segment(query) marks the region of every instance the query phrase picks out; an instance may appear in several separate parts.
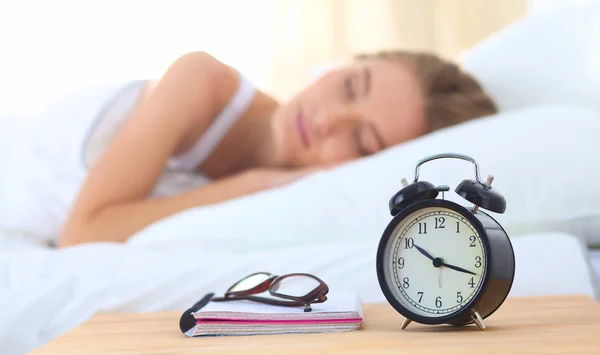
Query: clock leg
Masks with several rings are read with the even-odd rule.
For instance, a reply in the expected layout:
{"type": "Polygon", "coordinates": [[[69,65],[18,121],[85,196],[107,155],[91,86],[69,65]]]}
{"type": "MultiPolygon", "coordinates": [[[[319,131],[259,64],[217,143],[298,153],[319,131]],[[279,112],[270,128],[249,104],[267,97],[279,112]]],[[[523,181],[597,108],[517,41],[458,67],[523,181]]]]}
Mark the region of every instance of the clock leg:
{"type": "Polygon", "coordinates": [[[405,329],[412,321],[406,317],[405,316],[401,324],[401,329],[405,329]]]}
{"type": "Polygon", "coordinates": [[[474,309],[471,309],[470,314],[472,319],[477,326],[482,330],[483,330],[486,328],[481,317],[478,312],[474,309]]]}

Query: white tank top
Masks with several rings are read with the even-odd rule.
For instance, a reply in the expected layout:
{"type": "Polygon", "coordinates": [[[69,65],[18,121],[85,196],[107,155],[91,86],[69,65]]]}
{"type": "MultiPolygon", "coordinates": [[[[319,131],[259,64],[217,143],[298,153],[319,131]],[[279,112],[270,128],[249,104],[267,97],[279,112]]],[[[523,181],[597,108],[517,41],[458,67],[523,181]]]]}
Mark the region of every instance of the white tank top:
{"type": "MultiPolygon", "coordinates": [[[[211,180],[197,170],[204,160],[209,156],[235,123],[249,107],[256,94],[256,90],[248,78],[240,73],[238,88],[227,104],[196,143],[187,151],[170,159],[164,172],[156,186],[153,193],[154,196],[167,196],[177,194],[197,187],[211,180]]],[[[134,108],[139,99],[147,81],[135,81],[125,87],[118,93],[114,97],[97,116],[84,142],[82,156],[84,166],[89,167],[100,155],[134,108]]]]}

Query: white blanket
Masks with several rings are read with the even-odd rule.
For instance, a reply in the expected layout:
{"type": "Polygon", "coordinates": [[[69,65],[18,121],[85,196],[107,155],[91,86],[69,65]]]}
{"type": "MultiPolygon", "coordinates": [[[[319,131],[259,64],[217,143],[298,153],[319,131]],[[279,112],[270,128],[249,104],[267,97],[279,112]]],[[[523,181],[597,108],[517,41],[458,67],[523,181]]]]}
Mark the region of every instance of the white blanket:
{"type": "MultiPolygon", "coordinates": [[[[169,310],[183,311],[209,291],[222,292],[233,282],[249,273],[262,270],[274,273],[307,272],[320,276],[328,283],[332,291],[355,291],[365,303],[385,301],[378,284],[375,269],[375,252],[377,245],[375,241],[325,242],[318,244],[303,244],[292,247],[274,248],[265,252],[219,251],[225,248],[195,244],[149,247],[115,244],[90,244],[62,250],[47,249],[10,238],[3,238],[0,245],[0,303],[2,307],[0,322],[0,351],[2,355],[23,354],[80,324],[98,312],[145,312],[169,310]]],[[[583,244],[576,238],[565,234],[552,233],[522,236],[513,239],[516,256],[516,278],[510,296],[580,293],[595,297],[596,292],[583,244]]],[[[173,329],[178,329],[178,324],[173,323],[173,329]]]]}

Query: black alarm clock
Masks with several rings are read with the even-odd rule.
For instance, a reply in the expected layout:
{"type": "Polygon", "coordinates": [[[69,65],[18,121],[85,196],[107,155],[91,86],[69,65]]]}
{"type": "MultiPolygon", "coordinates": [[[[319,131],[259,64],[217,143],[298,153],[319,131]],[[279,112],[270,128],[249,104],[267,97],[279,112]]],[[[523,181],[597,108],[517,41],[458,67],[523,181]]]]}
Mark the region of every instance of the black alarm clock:
{"type": "Polygon", "coordinates": [[[485,182],[480,180],[478,163],[471,157],[460,154],[447,153],[426,157],[416,164],[414,181],[409,185],[407,179],[402,179],[403,188],[389,200],[389,209],[393,217],[384,231],[379,243],[376,260],[378,281],[387,300],[404,318],[400,328],[405,329],[411,321],[423,324],[438,324],[465,325],[475,323],[481,330],[485,329],[483,321],[500,307],[509,293],[513,283],[515,271],[514,253],[509,237],[501,225],[483,210],[504,214],[506,207],[505,198],[491,186],[494,177],[489,176],[485,182]],[[454,158],[472,162],[475,167],[475,180],[464,180],[454,189],[457,194],[472,204],[466,207],[444,198],[444,193],[451,188],[444,185],[438,186],[426,181],[419,181],[419,166],[429,161],[443,158],[454,158]]]}

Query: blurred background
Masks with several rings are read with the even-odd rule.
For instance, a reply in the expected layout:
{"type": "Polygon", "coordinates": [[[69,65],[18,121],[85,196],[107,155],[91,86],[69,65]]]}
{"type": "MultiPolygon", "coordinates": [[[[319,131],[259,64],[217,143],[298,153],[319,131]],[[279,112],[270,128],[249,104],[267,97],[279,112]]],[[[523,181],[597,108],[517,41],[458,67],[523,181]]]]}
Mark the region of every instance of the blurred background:
{"type": "Polygon", "coordinates": [[[593,2],[582,0],[279,0],[100,0],[52,0],[1,0],[0,5],[0,113],[31,113],[70,88],[97,82],[156,77],[177,57],[186,52],[200,50],[208,52],[242,71],[260,87],[279,98],[287,97],[329,65],[346,60],[355,53],[388,48],[404,48],[432,50],[448,58],[460,60],[461,53],[487,36],[529,14],[551,11],[562,6],[593,2]]]}

